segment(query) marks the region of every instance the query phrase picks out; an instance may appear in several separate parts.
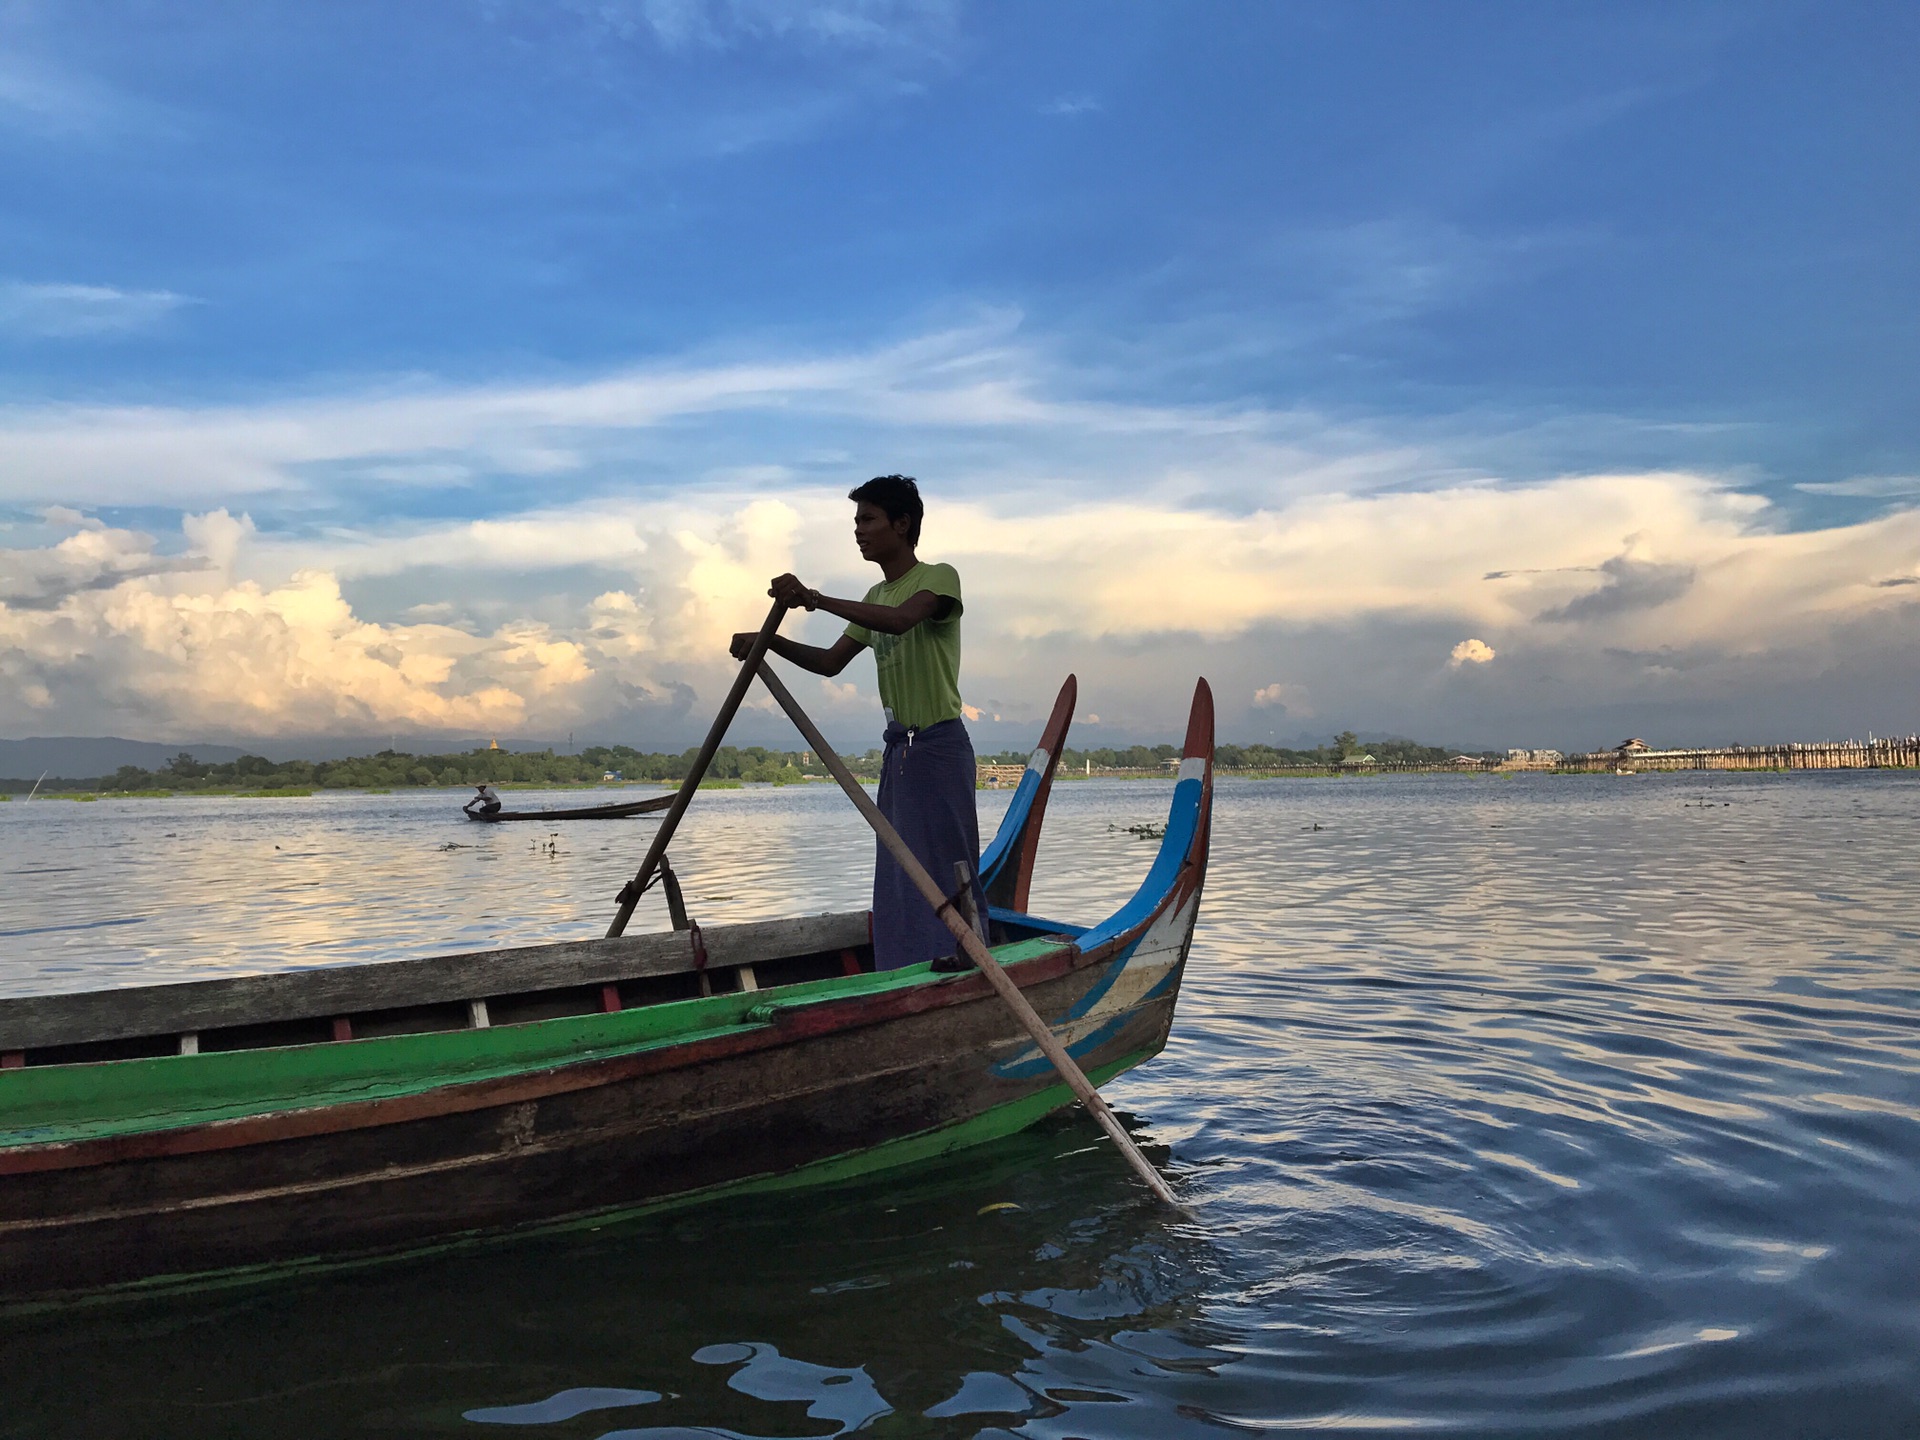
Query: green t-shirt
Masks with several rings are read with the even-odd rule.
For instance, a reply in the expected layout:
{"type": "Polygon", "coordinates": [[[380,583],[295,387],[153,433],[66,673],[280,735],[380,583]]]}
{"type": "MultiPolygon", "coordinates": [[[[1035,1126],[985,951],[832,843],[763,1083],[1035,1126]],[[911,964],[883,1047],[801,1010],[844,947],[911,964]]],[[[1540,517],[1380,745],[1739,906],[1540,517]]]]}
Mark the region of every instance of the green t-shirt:
{"type": "Polygon", "coordinates": [[[951,565],[921,561],[897,580],[876,584],[865,594],[865,602],[896,607],[923,590],[953,601],[945,619],[928,619],[902,635],[875,633],[863,626],[848,624],[845,634],[874,649],[880,694],[889,719],[916,730],[962,715],[962,704],[958,684],[961,644],[960,620],[963,608],[958,574],[951,565]]]}

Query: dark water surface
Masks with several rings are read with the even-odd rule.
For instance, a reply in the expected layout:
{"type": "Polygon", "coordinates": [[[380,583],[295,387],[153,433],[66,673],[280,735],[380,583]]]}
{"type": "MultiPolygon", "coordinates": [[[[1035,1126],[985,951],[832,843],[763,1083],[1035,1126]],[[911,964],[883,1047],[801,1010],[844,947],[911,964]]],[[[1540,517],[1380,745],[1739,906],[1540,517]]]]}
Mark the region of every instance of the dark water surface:
{"type": "MultiPolygon", "coordinates": [[[[1192,1206],[1184,1218],[1156,1210],[1089,1122],[1067,1115],[1007,1142],[866,1183],[236,1289],[0,1316],[0,1436],[460,1436],[475,1440],[834,1436],[1185,1437],[1364,1430],[1392,1435],[1920,1436],[1920,777],[1841,774],[1223,782],[1210,884],[1169,1050],[1107,1091],[1192,1206]]],[[[449,820],[458,797],[424,795],[0,804],[0,994],[109,985],[597,934],[656,821],[483,828],[449,820]]],[[[696,916],[714,922],[860,904],[872,843],[837,794],[798,788],[704,794],[675,853],[696,916]]],[[[1096,781],[1057,788],[1034,908],[1066,919],[1096,919],[1139,882],[1154,847],[1116,828],[1162,817],[1170,786],[1096,781]]],[[[1005,797],[980,797],[988,831],[1005,797]]]]}

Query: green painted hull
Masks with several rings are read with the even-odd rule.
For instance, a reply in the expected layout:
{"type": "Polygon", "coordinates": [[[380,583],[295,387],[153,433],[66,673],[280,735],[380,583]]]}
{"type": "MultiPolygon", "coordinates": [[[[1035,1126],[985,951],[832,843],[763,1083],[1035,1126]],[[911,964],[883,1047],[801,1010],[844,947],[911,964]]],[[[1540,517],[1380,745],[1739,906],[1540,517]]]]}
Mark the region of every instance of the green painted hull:
{"type": "MultiPolygon", "coordinates": [[[[641,1204],[611,1207],[500,1229],[454,1233],[426,1243],[360,1253],[296,1259],[189,1273],[165,1273],[76,1292],[0,1305],[14,1313],[160,1293],[222,1289],[271,1282],[300,1275],[351,1270],[554,1235],[562,1235],[640,1221],[700,1205],[851,1183],[900,1169],[931,1163],[967,1149],[1003,1140],[1076,1103],[1070,1088],[1063,1082],[963,1121],[807,1163],[789,1172],[763,1175],[675,1194],[641,1204]]],[[[1100,1086],[1158,1054],[1158,1046],[1088,1070],[1088,1078],[1100,1086]]]]}
{"type": "MultiPolygon", "coordinates": [[[[348,1045],[310,1045],[148,1058],[107,1064],[33,1067],[0,1075],[0,1149],[124,1136],[334,1105],[422,1095],[453,1085],[503,1079],[549,1068],[767,1030],[779,1011],[821,1000],[882,995],[926,982],[927,966],[784,986],[777,992],[739,992],[602,1014],[568,1017],[516,1026],[363,1039],[348,1045]]],[[[1010,965],[1055,947],[1030,941],[995,951],[1010,965]]]]}
{"type": "MultiPolygon", "coordinates": [[[[302,1258],[410,1251],[464,1234],[638,1214],[725,1196],[837,1182],[999,1139],[1074,1101],[1052,1072],[1017,1073],[1029,1044],[979,977],[932,977],[921,967],[489,1030],[16,1071],[4,1076],[8,1107],[0,1174],[0,1272],[15,1295],[158,1281],[302,1258]]],[[[1061,1018],[1114,967],[1057,942],[1032,941],[1000,950],[1041,1014],[1061,1018]]],[[[1132,1012],[1081,1061],[1103,1079],[1145,1059],[1164,1045],[1175,998],[1169,990],[1132,1012]]]]}

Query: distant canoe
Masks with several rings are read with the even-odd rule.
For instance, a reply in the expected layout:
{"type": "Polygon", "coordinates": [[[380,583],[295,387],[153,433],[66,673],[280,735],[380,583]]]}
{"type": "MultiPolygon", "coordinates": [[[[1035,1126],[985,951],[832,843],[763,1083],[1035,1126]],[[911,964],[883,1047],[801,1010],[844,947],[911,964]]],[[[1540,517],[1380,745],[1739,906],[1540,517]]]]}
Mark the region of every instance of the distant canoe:
{"type": "Polygon", "coordinates": [[[486,823],[514,821],[530,821],[608,819],[622,818],[664,810],[673,803],[674,795],[670,793],[644,800],[591,807],[520,812],[503,810],[491,813],[468,812],[468,819],[486,823]]]}

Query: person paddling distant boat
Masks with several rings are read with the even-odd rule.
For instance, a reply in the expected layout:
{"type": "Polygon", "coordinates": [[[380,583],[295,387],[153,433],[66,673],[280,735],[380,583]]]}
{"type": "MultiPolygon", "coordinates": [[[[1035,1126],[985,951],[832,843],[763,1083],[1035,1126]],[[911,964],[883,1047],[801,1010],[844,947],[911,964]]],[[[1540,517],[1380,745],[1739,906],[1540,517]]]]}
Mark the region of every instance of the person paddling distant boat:
{"type": "MultiPolygon", "coordinates": [[[[775,636],[768,648],[798,667],[823,676],[838,675],[862,648],[873,649],[887,725],[878,806],[928,872],[946,884],[961,862],[972,879],[974,914],[987,914],[977,876],[979,851],[974,750],[964,724],[958,681],[963,606],[959,576],[952,565],[922,561],[916,555],[925,508],[914,478],[891,474],[875,478],[852,490],[855,541],[863,558],[879,566],[884,577],[858,601],[822,595],[790,573],[774,578],[768,594],[790,606],[827,612],[849,623],[832,647],[818,647],[775,636]]],[[[877,846],[872,908],[875,967],[883,971],[932,960],[941,969],[970,970],[970,961],[953,957],[954,937],[883,846],[877,846]]],[[[745,632],[732,637],[733,656],[745,659],[757,636],[745,632]]]]}
{"type": "Polygon", "coordinates": [[[463,812],[472,815],[477,812],[482,815],[494,815],[502,809],[502,802],[486,783],[476,786],[477,794],[463,806],[463,812]]]}

